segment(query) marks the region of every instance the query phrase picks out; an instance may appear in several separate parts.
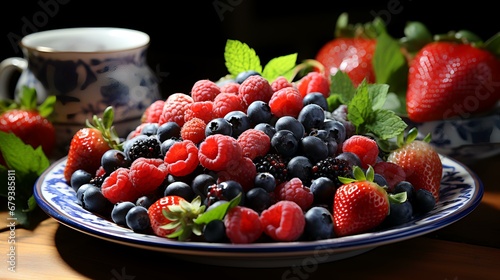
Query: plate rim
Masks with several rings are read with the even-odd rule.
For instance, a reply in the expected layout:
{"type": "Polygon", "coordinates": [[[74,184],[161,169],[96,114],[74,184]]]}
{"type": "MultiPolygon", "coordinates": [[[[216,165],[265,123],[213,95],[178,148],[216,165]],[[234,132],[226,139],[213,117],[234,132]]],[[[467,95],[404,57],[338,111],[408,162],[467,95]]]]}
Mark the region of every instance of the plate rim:
{"type": "MultiPolygon", "coordinates": [[[[358,250],[364,250],[417,237],[440,229],[461,219],[473,211],[481,202],[484,191],[483,183],[477,175],[466,165],[452,158],[440,154],[442,162],[448,160],[464,169],[474,183],[475,190],[469,200],[458,211],[454,211],[446,217],[434,222],[414,226],[410,232],[401,229],[406,227],[398,227],[377,232],[370,232],[351,236],[330,238],[326,240],[286,242],[274,242],[243,244],[197,242],[185,242],[148,235],[149,239],[141,240],[137,238],[146,234],[130,232],[135,238],[131,239],[128,234],[123,236],[90,227],[84,224],[79,224],[78,221],[51,206],[41,192],[42,186],[46,177],[58,167],[66,162],[67,156],[53,162],[40,176],[37,180],[34,187],[34,196],[39,207],[50,216],[62,224],[72,229],[97,238],[124,245],[151,250],[175,254],[224,257],[294,257],[308,255],[315,252],[328,250],[330,254],[335,254],[358,250]]],[[[89,213],[96,215],[82,208],[89,213]]],[[[72,187],[66,184],[68,188],[72,187]]]]}

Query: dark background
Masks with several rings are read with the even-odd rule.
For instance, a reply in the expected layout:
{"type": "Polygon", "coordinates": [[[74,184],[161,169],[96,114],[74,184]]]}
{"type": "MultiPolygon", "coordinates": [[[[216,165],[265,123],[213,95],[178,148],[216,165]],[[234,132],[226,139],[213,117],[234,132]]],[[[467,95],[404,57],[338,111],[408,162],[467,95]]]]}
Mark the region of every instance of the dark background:
{"type": "Polygon", "coordinates": [[[139,1],[51,0],[19,1],[9,3],[11,7],[2,9],[0,41],[0,60],[12,56],[23,56],[14,40],[32,32],[59,28],[107,26],[133,28],[150,34],[151,42],[148,52],[148,62],[160,79],[160,89],[164,96],[177,92],[189,93],[190,88],[197,80],[204,79],[216,80],[227,74],[223,54],[227,39],[241,40],[256,50],[263,65],[271,58],[297,52],[299,61],[314,57],[321,45],[332,39],[337,17],[343,12],[348,12],[351,23],[372,21],[377,14],[384,20],[390,34],[396,37],[402,37],[405,24],[409,21],[421,21],[435,34],[452,30],[469,29],[486,40],[500,30],[497,10],[485,1],[480,0],[472,1],[467,5],[460,5],[453,1],[448,4],[440,0],[441,9],[434,6],[438,1],[420,0],[349,1],[318,1],[314,0],[300,1],[294,4],[290,1],[224,0],[194,1],[159,1],[143,0],[139,1]]]}

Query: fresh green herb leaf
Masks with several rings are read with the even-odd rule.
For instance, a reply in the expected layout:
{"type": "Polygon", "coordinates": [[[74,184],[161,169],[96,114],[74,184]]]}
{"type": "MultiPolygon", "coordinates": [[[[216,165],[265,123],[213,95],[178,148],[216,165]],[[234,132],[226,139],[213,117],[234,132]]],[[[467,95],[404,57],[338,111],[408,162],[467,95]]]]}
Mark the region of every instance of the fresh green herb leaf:
{"type": "Polygon", "coordinates": [[[237,196],[230,201],[226,203],[223,203],[203,213],[196,218],[193,222],[196,224],[206,224],[213,220],[219,220],[223,219],[223,218],[230,209],[236,206],[240,203],[241,198],[241,194],[238,194],[237,196]]]}
{"type": "MultiPolygon", "coordinates": [[[[0,165],[0,180],[7,183],[9,176],[15,176],[15,195],[16,203],[15,214],[18,224],[26,228],[32,228],[41,221],[47,217],[36,204],[36,201],[33,196],[33,187],[40,175],[49,167],[50,163],[40,146],[34,150],[31,145],[25,144],[22,140],[12,133],[8,133],[0,131],[0,153],[5,160],[6,166],[0,165]]],[[[7,198],[12,197],[12,192],[9,193],[8,184],[1,184],[0,191],[0,195],[7,198]]]]}
{"type": "Polygon", "coordinates": [[[262,73],[262,68],[260,60],[255,51],[246,44],[241,42],[237,40],[228,40],[226,44],[224,56],[225,60],[225,64],[228,70],[231,75],[236,76],[240,73],[245,71],[252,70],[262,73]]]}
{"type": "Polygon", "coordinates": [[[284,76],[287,80],[291,80],[292,71],[296,64],[297,58],[297,53],[278,57],[272,59],[268,62],[264,68],[262,75],[265,78],[269,81],[273,81],[280,76],[284,76]]]}
{"type": "Polygon", "coordinates": [[[338,95],[338,99],[340,100],[342,104],[349,104],[356,92],[356,88],[349,77],[346,73],[342,71],[338,71],[338,72],[330,76],[330,91],[331,95],[338,95]]]}

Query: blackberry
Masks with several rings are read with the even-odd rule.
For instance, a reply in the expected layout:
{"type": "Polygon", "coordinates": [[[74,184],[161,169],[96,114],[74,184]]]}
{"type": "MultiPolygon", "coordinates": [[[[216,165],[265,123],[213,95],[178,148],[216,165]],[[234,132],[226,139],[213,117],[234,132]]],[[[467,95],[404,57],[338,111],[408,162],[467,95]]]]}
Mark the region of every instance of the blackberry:
{"type": "Polygon", "coordinates": [[[326,177],[330,179],[334,182],[335,186],[338,187],[342,185],[338,178],[339,177],[347,177],[352,178],[352,168],[346,160],[330,157],[326,157],[328,158],[318,161],[312,168],[312,175],[313,179],[321,177],[326,177]]]}
{"type": "Polygon", "coordinates": [[[133,142],[128,150],[128,156],[131,162],[140,157],[149,158],[161,158],[161,144],[157,136],[150,136],[145,138],[139,139],[133,142]]]}
{"type": "Polygon", "coordinates": [[[105,175],[103,176],[96,176],[92,178],[89,182],[91,184],[99,188],[101,188],[101,186],[103,182],[106,177],[105,175]]]}
{"type": "Polygon", "coordinates": [[[274,176],[277,185],[281,183],[286,181],[287,177],[287,163],[283,157],[278,154],[270,153],[263,156],[254,158],[254,161],[256,168],[257,173],[267,172],[274,176]]]}

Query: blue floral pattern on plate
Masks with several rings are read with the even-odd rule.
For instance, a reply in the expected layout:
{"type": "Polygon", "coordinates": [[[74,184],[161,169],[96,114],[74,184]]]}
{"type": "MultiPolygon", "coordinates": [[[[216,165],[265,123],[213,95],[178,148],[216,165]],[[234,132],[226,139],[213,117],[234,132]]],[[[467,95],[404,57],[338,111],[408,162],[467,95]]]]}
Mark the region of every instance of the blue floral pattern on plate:
{"type": "Polygon", "coordinates": [[[261,267],[282,267],[294,265],[302,265],[306,262],[314,261],[318,263],[328,262],[350,257],[363,253],[376,247],[416,237],[439,229],[457,221],[467,215],[476,208],[482,198],[483,192],[483,184],[476,175],[464,165],[450,158],[441,155],[443,166],[440,199],[435,208],[425,216],[418,218],[407,224],[385,230],[332,239],[306,242],[281,242],[246,244],[221,244],[201,242],[183,242],[150,235],[135,233],[129,229],[117,225],[82,208],[78,203],[75,191],[64,181],[63,174],[66,158],[61,159],[53,164],[37,181],[34,192],[37,203],[44,211],[62,224],[87,234],[106,240],[135,247],[164,252],[170,254],[174,257],[194,262],[230,266],[261,267]]]}

